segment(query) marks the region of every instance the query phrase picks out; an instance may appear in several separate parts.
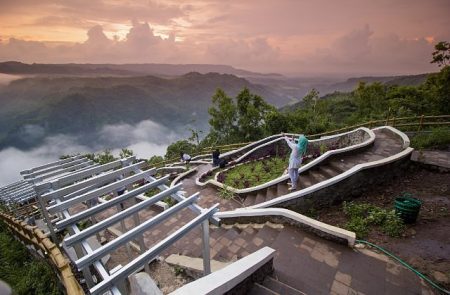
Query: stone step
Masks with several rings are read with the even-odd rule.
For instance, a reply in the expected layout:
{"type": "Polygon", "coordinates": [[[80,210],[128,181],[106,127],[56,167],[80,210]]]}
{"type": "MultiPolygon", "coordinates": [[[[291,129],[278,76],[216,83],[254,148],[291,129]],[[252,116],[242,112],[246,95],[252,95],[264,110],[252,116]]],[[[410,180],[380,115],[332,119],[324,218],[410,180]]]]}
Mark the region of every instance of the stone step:
{"type": "Polygon", "coordinates": [[[255,204],[256,196],[254,194],[250,193],[250,194],[245,195],[244,206],[249,207],[247,206],[251,206],[255,204]]]}
{"type": "Polygon", "coordinates": [[[310,177],[308,172],[304,173],[306,174],[300,174],[298,184],[299,189],[303,189],[308,187],[312,185],[312,181],[310,177]]]}
{"type": "Polygon", "coordinates": [[[337,169],[343,172],[347,171],[348,170],[354,166],[354,164],[346,159],[335,158],[337,159],[330,160],[328,164],[334,168],[332,169],[337,169]]]}
{"type": "Polygon", "coordinates": [[[254,283],[254,284],[248,295],[282,295],[279,293],[277,293],[258,283],[254,283]]]}
{"type": "Polygon", "coordinates": [[[286,182],[282,182],[277,185],[277,194],[278,196],[282,196],[287,194],[289,193],[288,186],[286,182]]]}
{"type": "Polygon", "coordinates": [[[311,179],[313,184],[316,184],[323,181],[327,179],[327,178],[323,175],[318,171],[312,170],[310,171],[309,172],[309,176],[311,179]]]}
{"type": "Polygon", "coordinates": [[[267,277],[266,277],[262,284],[262,285],[266,287],[274,292],[285,295],[304,295],[306,294],[302,292],[291,286],[280,281],[275,279],[275,278],[269,276],[267,277]]]}
{"type": "Polygon", "coordinates": [[[262,203],[266,201],[266,191],[264,190],[262,190],[258,192],[255,199],[255,203],[253,204],[258,204],[262,203]]]}
{"type": "Polygon", "coordinates": [[[332,165],[329,160],[328,162],[327,160],[326,164],[325,164],[327,168],[331,170],[335,173],[336,173],[336,175],[343,173],[345,171],[338,165],[332,165]]]}
{"type": "Polygon", "coordinates": [[[330,165],[326,165],[326,164],[318,167],[319,170],[321,174],[325,176],[328,180],[329,179],[339,174],[339,173],[332,169],[330,165]]]}
{"type": "Polygon", "coordinates": [[[268,188],[267,187],[266,194],[266,201],[268,201],[272,199],[277,198],[278,196],[277,186],[275,185],[276,186],[272,186],[268,188]]]}

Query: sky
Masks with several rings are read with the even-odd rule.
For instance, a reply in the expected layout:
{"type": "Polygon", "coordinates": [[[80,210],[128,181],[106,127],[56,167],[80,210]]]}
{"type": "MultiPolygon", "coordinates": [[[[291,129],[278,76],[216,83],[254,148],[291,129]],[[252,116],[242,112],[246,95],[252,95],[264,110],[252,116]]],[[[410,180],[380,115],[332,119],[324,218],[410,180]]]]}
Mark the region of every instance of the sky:
{"type": "Polygon", "coordinates": [[[411,74],[436,71],[437,67],[429,63],[434,44],[440,41],[450,41],[450,0],[248,0],[244,1],[210,0],[177,1],[135,0],[131,1],[103,0],[0,0],[0,61],[15,60],[30,63],[158,63],[184,64],[193,63],[225,64],[244,69],[267,73],[274,72],[288,75],[353,74],[411,74]]]}

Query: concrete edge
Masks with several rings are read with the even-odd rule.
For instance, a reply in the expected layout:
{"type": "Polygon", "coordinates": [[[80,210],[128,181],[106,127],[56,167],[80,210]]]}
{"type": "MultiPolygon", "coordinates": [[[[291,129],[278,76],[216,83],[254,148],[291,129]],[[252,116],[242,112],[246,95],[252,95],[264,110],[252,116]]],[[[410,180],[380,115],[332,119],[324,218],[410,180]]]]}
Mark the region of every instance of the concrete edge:
{"type": "Polygon", "coordinates": [[[170,187],[172,187],[176,185],[180,180],[189,175],[197,171],[197,167],[195,167],[191,169],[182,173],[179,175],[171,182],[170,187]]]}
{"type": "Polygon", "coordinates": [[[275,257],[275,250],[269,247],[265,247],[227,266],[222,269],[212,273],[195,281],[185,285],[171,293],[169,295],[208,294],[223,294],[232,289],[269,261],[275,257]]]}
{"type": "Polygon", "coordinates": [[[374,130],[388,129],[392,132],[396,134],[401,137],[403,141],[403,145],[402,147],[406,149],[406,148],[410,146],[410,140],[408,136],[403,132],[391,126],[381,126],[373,129],[374,130]]]}
{"type": "Polygon", "coordinates": [[[348,246],[353,247],[355,243],[356,237],[356,233],[335,226],[324,223],[314,219],[293,211],[287,209],[281,208],[262,208],[258,209],[246,209],[231,211],[219,212],[214,215],[220,219],[231,218],[245,217],[268,216],[282,216],[295,221],[301,224],[337,238],[347,240],[348,246]]]}

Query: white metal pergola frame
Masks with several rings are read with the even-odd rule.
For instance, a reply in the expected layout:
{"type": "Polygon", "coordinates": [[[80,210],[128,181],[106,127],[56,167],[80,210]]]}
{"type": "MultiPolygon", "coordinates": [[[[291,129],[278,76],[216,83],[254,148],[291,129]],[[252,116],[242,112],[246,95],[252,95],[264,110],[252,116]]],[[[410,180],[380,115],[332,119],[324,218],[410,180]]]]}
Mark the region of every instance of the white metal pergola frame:
{"type": "Polygon", "coordinates": [[[25,178],[35,182],[35,189],[39,203],[53,239],[58,242],[56,233],[68,228],[69,236],[62,240],[65,246],[74,248],[78,258],[74,262],[77,268],[82,271],[91,294],[101,294],[109,290],[114,294],[121,294],[119,286],[127,277],[140,269],[144,268],[163,251],[198,225],[202,226],[204,274],[210,274],[209,220],[217,224],[220,220],[213,216],[218,210],[218,204],[206,209],[202,208],[196,204],[199,194],[194,194],[186,198],[181,191],[181,183],[170,188],[165,184],[168,180],[168,176],[157,179],[154,176],[156,169],[142,170],[146,167],[146,162],[135,163],[135,156],[101,165],[96,165],[78,156],[71,158],[48,164],[22,172],[25,178]],[[166,220],[184,208],[190,208],[197,216],[161,241],[146,250],[143,238],[143,234],[154,226],[166,220]],[[116,268],[112,274],[104,266],[101,259],[124,244],[129,252],[129,243],[135,239],[139,241],[140,255],[121,268],[116,268]],[[117,223],[121,224],[123,234],[110,242],[105,244],[94,250],[86,240],[93,235],[99,236],[100,232],[117,223]],[[142,210],[159,202],[166,197],[170,197],[179,203],[150,219],[141,222],[138,213],[142,210]],[[95,221],[95,215],[113,207],[117,208],[117,213],[99,222],[95,221]],[[161,192],[141,202],[136,201],[138,196],[142,199],[144,193],[157,187],[161,192]],[[90,203],[87,209],[75,214],[70,214],[69,209],[81,203],[90,203]],[[82,231],[78,227],[79,222],[87,219],[93,220],[93,225],[82,231]],[[130,230],[125,230],[125,218],[133,217],[135,227],[130,230]],[[94,267],[101,278],[99,283],[95,284],[92,278],[91,267],[94,267]],[[134,199],[135,204],[123,211],[121,203],[134,199]],[[113,198],[107,201],[98,202],[99,198],[108,194],[114,194],[113,198]],[[118,196],[117,191],[127,188],[124,194],[118,196]],[[59,216],[54,223],[50,218],[53,214],[59,216]],[[145,183],[141,186],[135,187],[136,182],[145,183]],[[42,175],[48,177],[46,181],[42,181],[42,175]]]}

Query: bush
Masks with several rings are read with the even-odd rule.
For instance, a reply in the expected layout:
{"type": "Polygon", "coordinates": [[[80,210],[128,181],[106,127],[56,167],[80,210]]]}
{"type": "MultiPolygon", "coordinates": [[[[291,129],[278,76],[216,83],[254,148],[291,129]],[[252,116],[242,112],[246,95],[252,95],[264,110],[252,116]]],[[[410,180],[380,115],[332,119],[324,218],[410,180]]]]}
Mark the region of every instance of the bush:
{"type": "Polygon", "coordinates": [[[444,148],[450,144],[450,133],[448,128],[438,128],[433,130],[429,133],[422,133],[417,135],[412,138],[411,142],[411,146],[418,149],[431,148],[444,148]]]}
{"type": "Polygon", "coordinates": [[[368,223],[366,219],[360,216],[354,216],[356,217],[350,219],[345,225],[345,229],[355,232],[356,236],[359,238],[363,238],[367,236],[369,231],[368,228],[368,223]]]}
{"type": "Polygon", "coordinates": [[[405,227],[401,218],[395,212],[395,210],[391,210],[393,211],[389,211],[386,215],[385,221],[382,226],[382,231],[392,237],[398,237],[402,234],[405,229],[405,227]]]}
{"type": "Polygon", "coordinates": [[[344,202],[343,207],[345,215],[350,219],[345,225],[345,228],[354,232],[358,238],[363,238],[368,235],[370,226],[381,226],[382,231],[388,235],[394,237],[399,237],[405,228],[402,219],[397,215],[394,210],[389,211],[385,209],[372,205],[366,203],[356,204],[352,202],[344,202]]]}

